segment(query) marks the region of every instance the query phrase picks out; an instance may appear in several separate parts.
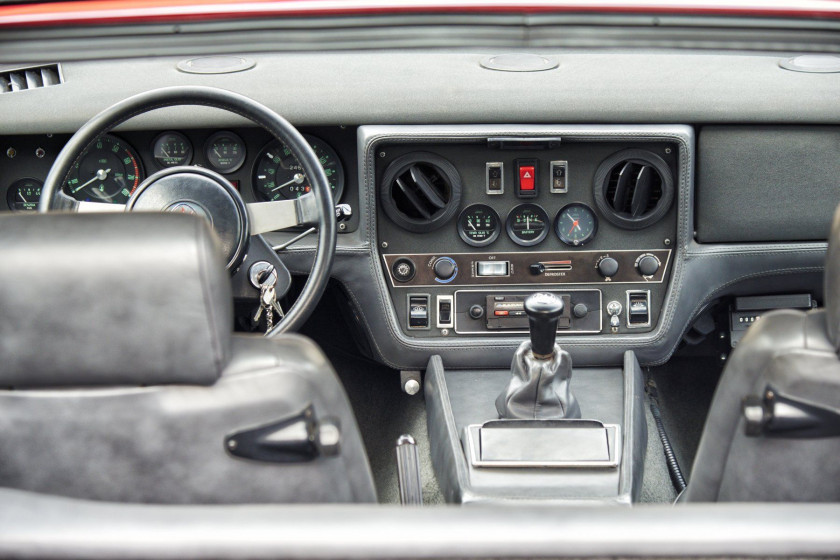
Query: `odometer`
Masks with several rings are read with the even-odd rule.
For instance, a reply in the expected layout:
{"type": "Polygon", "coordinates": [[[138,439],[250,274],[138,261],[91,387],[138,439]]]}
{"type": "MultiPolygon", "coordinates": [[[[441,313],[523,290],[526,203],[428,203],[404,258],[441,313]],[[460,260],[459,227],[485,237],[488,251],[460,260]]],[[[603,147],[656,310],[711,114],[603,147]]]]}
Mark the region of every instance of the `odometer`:
{"type": "Polygon", "coordinates": [[[508,234],[513,241],[519,245],[524,246],[534,246],[544,240],[548,233],[549,226],[548,225],[549,219],[544,209],[540,206],[536,204],[521,204],[513,209],[508,215],[506,223],[506,227],[508,234]]]}
{"type": "Polygon", "coordinates": [[[84,201],[125,204],[133,192],[143,179],[143,169],[138,155],[129,145],[115,136],[103,135],[91,147],[84,151],[70,171],[64,188],[65,192],[77,200],[84,201]]]}
{"type": "Polygon", "coordinates": [[[555,226],[556,233],[562,242],[571,246],[581,246],[594,239],[597,230],[598,224],[597,218],[592,210],[584,204],[580,203],[571,203],[561,209],[556,219],[555,226]]]}
{"type": "Polygon", "coordinates": [[[458,232],[461,238],[468,244],[475,247],[482,247],[490,244],[498,238],[501,228],[501,224],[498,214],[489,206],[482,204],[473,204],[462,211],[458,219],[458,232]]]}
{"type": "MultiPolygon", "coordinates": [[[[286,145],[276,140],[267,145],[258,155],[253,174],[253,187],[257,196],[267,201],[297,198],[311,191],[311,186],[301,164],[286,145]]],[[[341,197],[344,186],[344,171],[337,153],[326,143],[315,137],[303,135],[313,149],[324,171],[331,189],[333,200],[336,204],[341,197]]]]}

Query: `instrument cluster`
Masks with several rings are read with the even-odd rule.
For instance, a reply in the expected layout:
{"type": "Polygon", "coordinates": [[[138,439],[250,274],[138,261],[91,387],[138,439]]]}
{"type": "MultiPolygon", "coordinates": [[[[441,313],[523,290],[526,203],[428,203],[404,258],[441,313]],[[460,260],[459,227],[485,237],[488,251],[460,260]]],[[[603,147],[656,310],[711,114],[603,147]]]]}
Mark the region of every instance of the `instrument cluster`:
{"type": "MultiPolygon", "coordinates": [[[[286,146],[258,128],[245,130],[132,132],[103,135],[80,156],[64,181],[64,192],[77,200],[106,203],[125,204],[136,189],[147,177],[160,170],[178,166],[201,166],[220,173],[236,187],[247,201],[270,201],[296,198],[310,191],[311,187],[301,164],[286,146]]],[[[6,206],[10,211],[33,212],[37,210],[44,179],[63,144],[62,139],[49,136],[34,151],[29,149],[33,138],[6,138],[10,145],[5,157],[18,165],[4,165],[0,181],[0,189],[5,189],[6,206]]],[[[303,134],[318,157],[327,177],[336,203],[343,197],[346,175],[342,159],[335,147],[318,136],[303,134]]],[[[351,161],[352,153],[344,158],[351,161]]]]}

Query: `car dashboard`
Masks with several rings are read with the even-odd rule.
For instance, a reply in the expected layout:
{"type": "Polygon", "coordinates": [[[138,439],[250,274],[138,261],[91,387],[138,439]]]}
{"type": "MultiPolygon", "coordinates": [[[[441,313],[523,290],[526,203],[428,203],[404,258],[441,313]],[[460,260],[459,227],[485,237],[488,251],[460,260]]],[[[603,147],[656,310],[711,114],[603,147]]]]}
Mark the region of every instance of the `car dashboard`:
{"type": "MultiPolygon", "coordinates": [[[[349,206],[349,219],[341,222],[333,275],[344,294],[374,359],[397,369],[421,369],[435,353],[454,367],[501,367],[528,330],[522,302],[533,291],[551,290],[565,302],[557,334],[581,366],[619,363],[625,350],[634,350],[644,365],[665,363],[706,305],[727,295],[804,290],[820,298],[819,276],[831,210],[838,201],[830,179],[837,174],[837,106],[825,92],[836,91],[838,74],[802,74],[784,69],[777,54],[608,53],[522,54],[521,59],[558,60],[558,67],[531,72],[506,72],[487,67],[487,53],[385,52],[253,55],[254,67],[240,72],[199,75],[182,72],[183,57],[63,63],[61,84],[4,94],[0,197],[7,211],[30,211],[52,162],[75,128],[110,103],[149,88],[183,84],[214,85],[254,97],[293,121],[314,147],[329,175],[335,202],[349,206]],[[130,64],[147,79],[115,77],[123,64],[130,64]],[[281,72],[297,80],[271,82],[281,72]],[[695,76],[708,76],[698,89],[695,76]]],[[[197,106],[159,110],[124,123],[79,162],[64,186],[77,199],[121,202],[144,177],[175,164],[199,165],[217,171],[232,182],[247,203],[304,195],[307,184],[267,131],[249,126],[238,116],[197,106]],[[96,174],[107,170],[112,177],[100,180],[96,174]]],[[[315,251],[311,236],[287,247],[283,258],[293,273],[307,274],[315,251]]],[[[268,234],[269,241],[281,246],[300,231],[268,234]]]]}

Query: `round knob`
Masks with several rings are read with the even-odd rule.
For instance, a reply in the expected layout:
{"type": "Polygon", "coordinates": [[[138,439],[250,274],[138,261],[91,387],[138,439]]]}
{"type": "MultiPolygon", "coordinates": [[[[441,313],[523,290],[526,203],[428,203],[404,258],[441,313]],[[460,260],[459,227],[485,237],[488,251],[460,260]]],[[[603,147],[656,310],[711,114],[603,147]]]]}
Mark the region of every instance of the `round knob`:
{"type": "Polygon", "coordinates": [[[531,344],[534,357],[538,359],[549,359],[553,354],[558,318],[564,312],[564,303],[562,299],[550,293],[540,292],[528,297],[524,303],[524,309],[529,318],[531,344]]]}
{"type": "Polygon", "coordinates": [[[638,261],[637,266],[639,273],[644,276],[651,276],[655,274],[658,270],[660,266],[659,260],[655,257],[651,255],[645,255],[638,261]]]}
{"type": "Polygon", "coordinates": [[[453,278],[457,271],[457,267],[454,261],[448,257],[441,257],[434,262],[433,270],[437,278],[441,280],[449,280],[453,278]]]}
{"type": "Polygon", "coordinates": [[[481,306],[476,304],[470,307],[468,313],[471,318],[476,320],[482,318],[484,314],[484,310],[481,306]]]}
{"type": "Polygon", "coordinates": [[[408,282],[414,278],[416,269],[412,260],[404,257],[396,260],[393,264],[392,271],[395,279],[399,282],[408,282]]]}
{"type": "Polygon", "coordinates": [[[573,308],[573,313],[576,318],[581,318],[585,317],[588,313],[588,307],[583,303],[577,303],[573,308]]]}
{"type": "Polygon", "coordinates": [[[598,262],[598,270],[600,274],[604,277],[610,277],[615,276],[619,269],[619,265],[616,259],[609,257],[605,257],[598,262]]]}

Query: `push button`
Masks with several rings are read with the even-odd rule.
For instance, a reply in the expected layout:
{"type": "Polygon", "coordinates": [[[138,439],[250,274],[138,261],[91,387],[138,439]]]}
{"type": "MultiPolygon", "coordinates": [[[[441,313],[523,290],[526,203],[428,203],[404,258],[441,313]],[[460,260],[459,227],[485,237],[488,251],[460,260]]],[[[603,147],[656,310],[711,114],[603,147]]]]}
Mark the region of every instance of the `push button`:
{"type": "Polygon", "coordinates": [[[520,178],[520,190],[534,190],[535,180],[535,170],[534,166],[521,166],[519,170],[520,178]]]}
{"type": "Polygon", "coordinates": [[[517,174],[517,196],[521,198],[533,198],[537,196],[537,160],[533,159],[526,160],[516,160],[517,174]]]}

